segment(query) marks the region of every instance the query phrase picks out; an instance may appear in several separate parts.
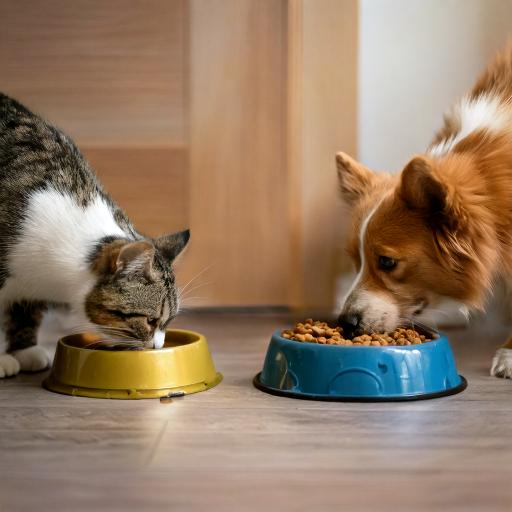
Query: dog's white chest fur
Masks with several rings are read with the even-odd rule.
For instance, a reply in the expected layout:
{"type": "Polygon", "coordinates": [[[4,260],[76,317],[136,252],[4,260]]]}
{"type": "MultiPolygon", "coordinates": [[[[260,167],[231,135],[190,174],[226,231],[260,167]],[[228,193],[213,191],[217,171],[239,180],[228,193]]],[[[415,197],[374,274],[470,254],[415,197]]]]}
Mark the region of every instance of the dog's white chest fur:
{"type": "Polygon", "coordinates": [[[86,208],[80,207],[72,197],[51,189],[35,192],[30,198],[25,217],[22,222],[21,235],[9,251],[8,260],[9,276],[0,294],[0,301],[7,301],[31,298],[59,302],[72,303],[83,298],[94,283],[94,277],[90,272],[87,257],[98,240],[108,235],[127,236],[116,222],[111,211],[105,201],[99,195],[86,208]]]}

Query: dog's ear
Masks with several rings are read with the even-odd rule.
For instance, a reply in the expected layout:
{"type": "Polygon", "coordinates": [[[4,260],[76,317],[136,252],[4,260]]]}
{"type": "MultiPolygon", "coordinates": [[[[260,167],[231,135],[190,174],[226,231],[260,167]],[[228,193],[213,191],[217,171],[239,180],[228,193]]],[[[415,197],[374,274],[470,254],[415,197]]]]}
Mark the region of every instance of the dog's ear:
{"type": "Polygon", "coordinates": [[[456,154],[439,160],[424,156],[417,156],[408,163],[402,172],[401,179],[397,192],[410,210],[420,214],[432,229],[434,241],[433,249],[438,255],[438,261],[453,271],[465,282],[469,275],[478,276],[472,280],[478,284],[472,294],[466,293],[464,301],[476,308],[482,308],[485,297],[479,291],[489,287],[492,279],[492,274],[490,270],[494,268],[497,251],[494,230],[494,219],[486,204],[483,195],[482,178],[476,173],[467,173],[468,168],[472,165],[468,158],[456,154]]]}
{"type": "Polygon", "coordinates": [[[421,156],[417,156],[408,163],[402,172],[399,192],[406,205],[411,209],[416,210],[428,215],[433,218],[442,216],[446,213],[447,205],[447,191],[445,186],[435,175],[432,162],[427,157],[421,156]]]}
{"type": "Polygon", "coordinates": [[[464,201],[464,182],[453,182],[436,169],[436,162],[424,156],[417,156],[408,163],[402,172],[400,185],[398,192],[409,209],[421,214],[433,229],[434,236],[436,240],[436,246],[444,255],[444,261],[448,261],[452,267],[459,271],[464,268],[463,262],[474,259],[476,254],[473,244],[474,237],[471,233],[480,226],[473,220],[486,215],[477,205],[473,205],[468,201],[464,201]]]}
{"type": "Polygon", "coordinates": [[[356,203],[371,187],[375,179],[375,174],[369,169],[355,160],[345,153],[341,152],[336,154],[336,162],[341,194],[343,199],[350,205],[356,203]]]}

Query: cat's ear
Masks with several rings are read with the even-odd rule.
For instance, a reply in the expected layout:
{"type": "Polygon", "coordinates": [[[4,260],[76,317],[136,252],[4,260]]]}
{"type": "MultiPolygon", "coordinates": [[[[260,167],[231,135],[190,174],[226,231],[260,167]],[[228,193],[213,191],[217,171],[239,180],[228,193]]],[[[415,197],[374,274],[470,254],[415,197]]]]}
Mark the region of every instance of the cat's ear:
{"type": "Polygon", "coordinates": [[[186,246],[190,238],[190,230],[188,229],[183,231],[177,232],[169,235],[165,235],[154,240],[155,247],[169,262],[173,262],[183,250],[186,246]]]}
{"type": "Polygon", "coordinates": [[[143,240],[124,244],[120,249],[115,258],[114,272],[118,275],[128,276],[126,275],[142,274],[151,279],[153,261],[155,253],[155,247],[149,242],[143,240]]]}
{"type": "Polygon", "coordinates": [[[145,275],[148,279],[152,278],[153,263],[155,252],[155,247],[151,242],[144,240],[132,242],[128,242],[125,240],[117,240],[104,246],[102,250],[98,253],[92,262],[92,268],[97,274],[111,276],[113,275],[118,277],[139,274],[145,275]]]}

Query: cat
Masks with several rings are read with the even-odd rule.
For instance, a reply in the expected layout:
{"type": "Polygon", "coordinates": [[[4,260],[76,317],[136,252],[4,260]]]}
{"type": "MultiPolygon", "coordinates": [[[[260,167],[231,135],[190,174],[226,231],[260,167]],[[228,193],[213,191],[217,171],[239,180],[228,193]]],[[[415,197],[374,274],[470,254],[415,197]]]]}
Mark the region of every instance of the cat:
{"type": "Polygon", "coordinates": [[[190,234],[187,230],[153,239],[147,238],[136,231],[128,217],[107,194],[77,147],[69,137],[10,97],[0,93],[0,378],[12,376],[20,371],[39,371],[49,366],[50,360],[46,351],[37,344],[37,333],[45,310],[52,305],[65,306],[78,329],[99,331],[107,336],[126,341],[136,340],[145,348],[159,348],[163,346],[166,327],[178,312],[178,294],[172,264],[187,244],[190,234]]]}

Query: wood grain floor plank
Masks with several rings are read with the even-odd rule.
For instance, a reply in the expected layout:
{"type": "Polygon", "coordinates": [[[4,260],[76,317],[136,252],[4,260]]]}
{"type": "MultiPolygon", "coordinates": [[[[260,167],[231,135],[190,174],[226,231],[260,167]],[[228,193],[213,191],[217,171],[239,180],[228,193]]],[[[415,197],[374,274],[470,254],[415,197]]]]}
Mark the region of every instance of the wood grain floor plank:
{"type": "MultiPolygon", "coordinates": [[[[456,396],[421,402],[380,404],[332,403],[291,400],[262,393],[251,386],[251,378],[260,369],[271,330],[286,327],[295,319],[288,315],[233,315],[204,313],[185,313],[175,324],[206,333],[218,369],[224,373],[224,383],[211,390],[163,405],[156,401],[116,401],[88,399],[51,394],[39,387],[44,374],[26,375],[0,381],[0,512],[62,509],[62,503],[69,503],[72,511],[203,511],[335,511],[343,510],[415,511],[507,511],[512,509],[512,443],[512,382],[488,376],[488,366],[494,350],[506,336],[508,328],[493,317],[475,323],[470,329],[449,332],[460,370],[469,380],[468,390],[456,396]]],[[[47,336],[46,347],[58,335],[54,333],[47,336]]]]}

